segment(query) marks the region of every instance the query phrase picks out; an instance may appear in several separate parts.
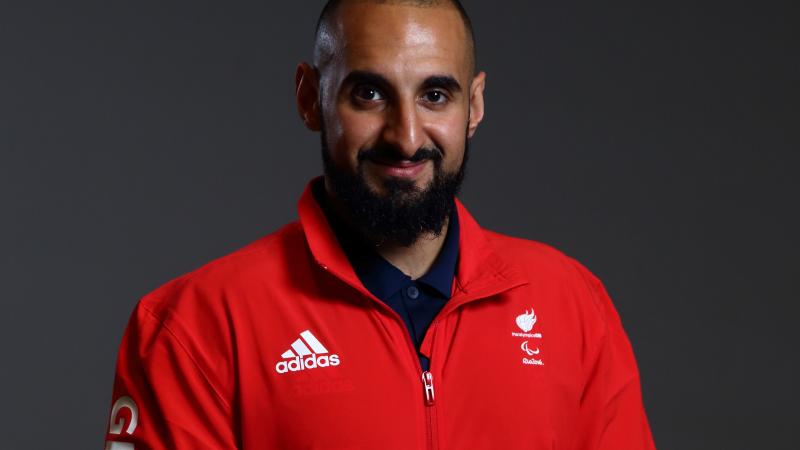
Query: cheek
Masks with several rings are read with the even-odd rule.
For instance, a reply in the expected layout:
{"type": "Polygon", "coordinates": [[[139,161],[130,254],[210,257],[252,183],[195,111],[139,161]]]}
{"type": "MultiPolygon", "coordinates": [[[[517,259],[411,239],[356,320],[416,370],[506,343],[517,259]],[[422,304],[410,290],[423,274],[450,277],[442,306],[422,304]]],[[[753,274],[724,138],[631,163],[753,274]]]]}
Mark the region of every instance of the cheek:
{"type": "Polygon", "coordinates": [[[466,116],[458,115],[454,115],[449,117],[443,117],[429,125],[429,133],[435,144],[443,150],[443,168],[449,172],[455,171],[460,165],[463,159],[464,150],[466,142],[466,131],[467,127],[466,116]]]}
{"type": "Polygon", "coordinates": [[[326,132],[328,139],[328,144],[333,154],[334,160],[349,167],[355,168],[359,150],[366,148],[376,141],[380,130],[380,121],[371,115],[357,112],[343,108],[340,108],[326,123],[326,132]]]}

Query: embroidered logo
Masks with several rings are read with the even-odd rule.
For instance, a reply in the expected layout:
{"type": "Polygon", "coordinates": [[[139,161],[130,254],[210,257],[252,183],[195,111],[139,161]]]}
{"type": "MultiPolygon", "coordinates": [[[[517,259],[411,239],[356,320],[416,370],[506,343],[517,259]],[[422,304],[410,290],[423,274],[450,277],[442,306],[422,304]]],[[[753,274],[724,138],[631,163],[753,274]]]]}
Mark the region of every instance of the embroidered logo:
{"type": "Polygon", "coordinates": [[[544,365],[544,361],[533,356],[541,354],[540,347],[531,348],[529,344],[531,339],[542,339],[542,334],[539,332],[532,332],[538,319],[533,308],[526,310],[515,318],[515,325],[523,332],[513,331],[511,333],[512,337],[528,338],[520,344],[520,349],[527,357],[522,357],[522,364],[527,365],[536,365],[540,366],[544,365]]]}
{"type": "Polygon", "coordinates": [[[293,342],[288,350],[280,355],[284,360],[277,363],[274,369],[280,374],[333,366],[338,366],[340,362],[339,354],[329,354],[328,350],[314,335],[310,330],[306,330],[300,333],[300,337],[293,342]]]}
{"type": "Polygon", "coordinates": [[[524,341],[521,345],[521,349],[527,354],[530,356],[535,355],[540,353],[540,351],[538,347],[537,346],[536,350],[531,350],[528,346],[528,341],[524,341]]]}

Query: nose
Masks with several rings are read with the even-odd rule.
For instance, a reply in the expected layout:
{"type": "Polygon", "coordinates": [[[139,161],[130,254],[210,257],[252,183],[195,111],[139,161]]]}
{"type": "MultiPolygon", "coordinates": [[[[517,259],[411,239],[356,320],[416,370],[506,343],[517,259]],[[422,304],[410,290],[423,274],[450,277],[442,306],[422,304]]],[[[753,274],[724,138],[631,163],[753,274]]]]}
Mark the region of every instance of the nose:
{"type": "Polygon", "coordinates": [[[425,137],[423,126],[423,122],[416,107],[415,101],[404,101],[402,102],[397,102],[388,112],[382,135],[383,139],[386,143],[391,145],[400,152],[400,156],[407,159],[411,158],[423,145],[425,137]]]}

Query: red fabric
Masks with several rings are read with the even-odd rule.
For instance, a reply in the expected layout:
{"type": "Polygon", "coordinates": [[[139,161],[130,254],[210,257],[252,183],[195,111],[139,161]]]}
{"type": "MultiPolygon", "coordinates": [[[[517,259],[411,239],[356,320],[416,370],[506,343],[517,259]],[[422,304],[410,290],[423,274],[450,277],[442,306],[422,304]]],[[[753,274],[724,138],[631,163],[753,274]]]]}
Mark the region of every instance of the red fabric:
{"type": "MultiPolygon", "coordinates": [[[[482,230],[459,201],[460,253],[452,298],[431,325],[421,349],[430,358],[434,392],[433,404],[426,404],[420,365],[402,320],[361,285],[308,188],[299,202],[300,219],[232,254],[216,260],[155,290],[138,302],[120,347],[109,428],[107,449],[118,449],[512,449],[642,450],[655,448],[641,400],[639,377],[633,353],[614,307],[600,282],[581,265],[546,245],[482,230]],[[327,366],[290,371],[279,364],[307,329],[327,351],[309,357],[327,356],[327,366]]],[[[300,343],[313,350],[308,338],[300,343]]]]}

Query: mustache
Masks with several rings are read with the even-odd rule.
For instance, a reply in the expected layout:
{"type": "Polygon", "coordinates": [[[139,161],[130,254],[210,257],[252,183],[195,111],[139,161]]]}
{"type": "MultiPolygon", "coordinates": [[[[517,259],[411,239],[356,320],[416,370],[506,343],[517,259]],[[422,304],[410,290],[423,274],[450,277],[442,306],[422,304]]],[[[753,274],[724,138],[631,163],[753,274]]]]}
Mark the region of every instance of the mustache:
{"type": "Polygon", "coordinates": [[[442,150],[437,147],[423,147],[418,149],[411,158],[406,158],[399,149],[391,145],[379,145],[359,151],[357,158],[360,163],[366,160],[381,163],[388,163],[404,161],[415,163],[430,160],[437,162],[441,161],[443,157],[442,150]]]}

